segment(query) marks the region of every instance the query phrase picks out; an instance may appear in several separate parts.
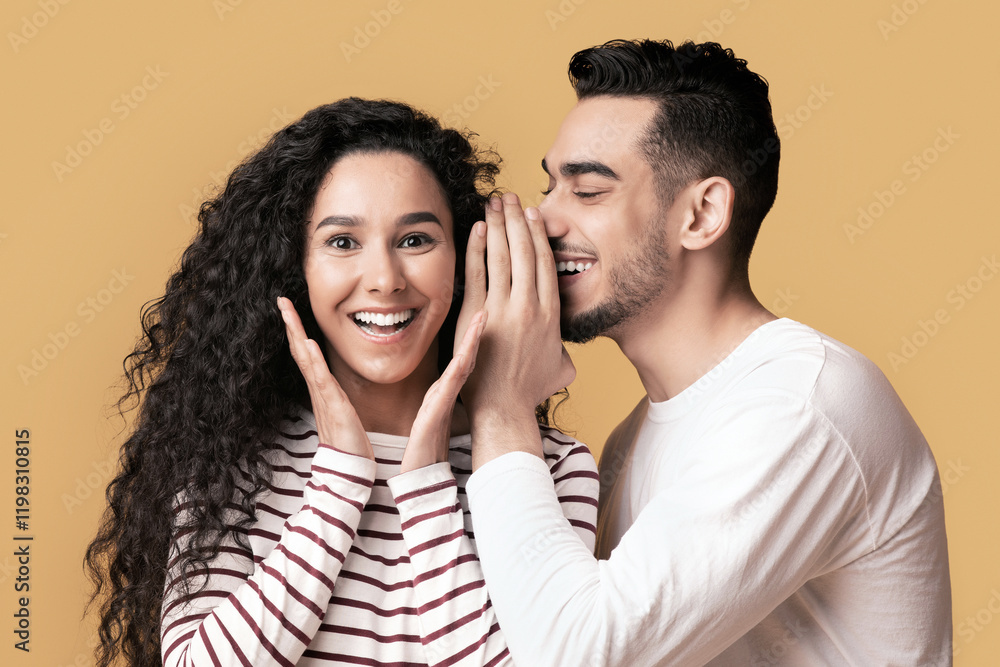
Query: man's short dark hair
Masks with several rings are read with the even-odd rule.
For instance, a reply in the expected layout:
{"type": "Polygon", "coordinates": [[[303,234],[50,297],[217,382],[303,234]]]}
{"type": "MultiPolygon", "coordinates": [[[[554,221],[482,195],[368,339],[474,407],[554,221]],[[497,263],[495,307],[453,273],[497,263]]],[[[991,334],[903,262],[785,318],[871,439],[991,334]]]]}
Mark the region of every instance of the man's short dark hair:
{"type": "Polygon", "coordinates": [[[688,40],[675,49],[669,40],[616,40],[577,52],[569,63],[569,77],[579,99],[601,96],[649,98],[660,105],[641,147],[658,179],[664,204],[669,204],[682,188],[693,181],[721,175],[732,183],[736,193],[731,233],[734,262],[746,266],[762,220],[773,205],[777,190],[780,144],[772,117],[767,81],[747,68],[747,63],[715,42],[696,44],[688,40]]]}

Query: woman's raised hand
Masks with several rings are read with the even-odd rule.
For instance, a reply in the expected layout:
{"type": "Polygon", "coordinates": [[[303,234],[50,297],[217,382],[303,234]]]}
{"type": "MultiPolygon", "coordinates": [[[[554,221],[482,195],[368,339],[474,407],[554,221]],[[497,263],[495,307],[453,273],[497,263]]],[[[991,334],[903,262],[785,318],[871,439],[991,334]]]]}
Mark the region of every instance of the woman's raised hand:
{"type": "Polygon", "coordinates": [[[307,337],[300,319],[291,301],[283,296],[276,299],[287,333],[291,354],[307,383],[320,442],[334,447],[344,452],[374,460],[372,447],[354,407],[332,374],[317,342],[307,337]]]}
{"type": "Polygon", "coordinates": [[[450,363],[440,377],[427,391],[410,431],[410,436],[402,459],[401,474],[436,463],[447,461],[453,411],[459,392],[474,368],[480,341],[487,317],[486,311],[479,311],[471,319],[450,363]]]}

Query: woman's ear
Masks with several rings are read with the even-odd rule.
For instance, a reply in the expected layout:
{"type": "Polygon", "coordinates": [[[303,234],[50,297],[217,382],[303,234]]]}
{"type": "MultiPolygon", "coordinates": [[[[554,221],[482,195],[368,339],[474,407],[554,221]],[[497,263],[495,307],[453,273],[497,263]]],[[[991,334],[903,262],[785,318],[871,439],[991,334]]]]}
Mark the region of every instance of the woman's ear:
{"type": "Polygon", "coordinates": [[[731,183],[723,177],[711,177],[690,185],[685,194],[687,205],[683,224],[679,232],[679,242],[685,249],[696,250],[705,248],[716,242],[730,227],[735,199],[735,191],[731,183]]]}

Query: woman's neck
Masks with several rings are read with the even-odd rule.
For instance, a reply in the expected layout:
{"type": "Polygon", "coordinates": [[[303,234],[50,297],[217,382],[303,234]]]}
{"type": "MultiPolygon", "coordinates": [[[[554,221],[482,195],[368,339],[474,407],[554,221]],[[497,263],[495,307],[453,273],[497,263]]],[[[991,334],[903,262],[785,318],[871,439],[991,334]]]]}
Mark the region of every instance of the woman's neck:
{"type": "Polygon", "coordinates": [[[360,420],[366,431],[396,435],[408,436],[427,390],[436,378],[432,377],[423,377],[419,370],[402,381],[392,384],[378,384],[356,379],[352,382],[343,382],[341,385],[358,414],[360,420]]]}

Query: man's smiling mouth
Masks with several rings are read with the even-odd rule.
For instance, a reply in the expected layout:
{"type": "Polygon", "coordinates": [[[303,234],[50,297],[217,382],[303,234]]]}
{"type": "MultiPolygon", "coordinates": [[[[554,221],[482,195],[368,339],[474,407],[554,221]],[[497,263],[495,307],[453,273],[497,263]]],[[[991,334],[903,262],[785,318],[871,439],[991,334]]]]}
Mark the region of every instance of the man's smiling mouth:
{"type": "Polygon", "coordinates": [[[588,261],[570,261],[566,262],[557,262],[557,276],[563,276],[576,275],[590,269],[594,264],[594,262],[588,261]]]}

